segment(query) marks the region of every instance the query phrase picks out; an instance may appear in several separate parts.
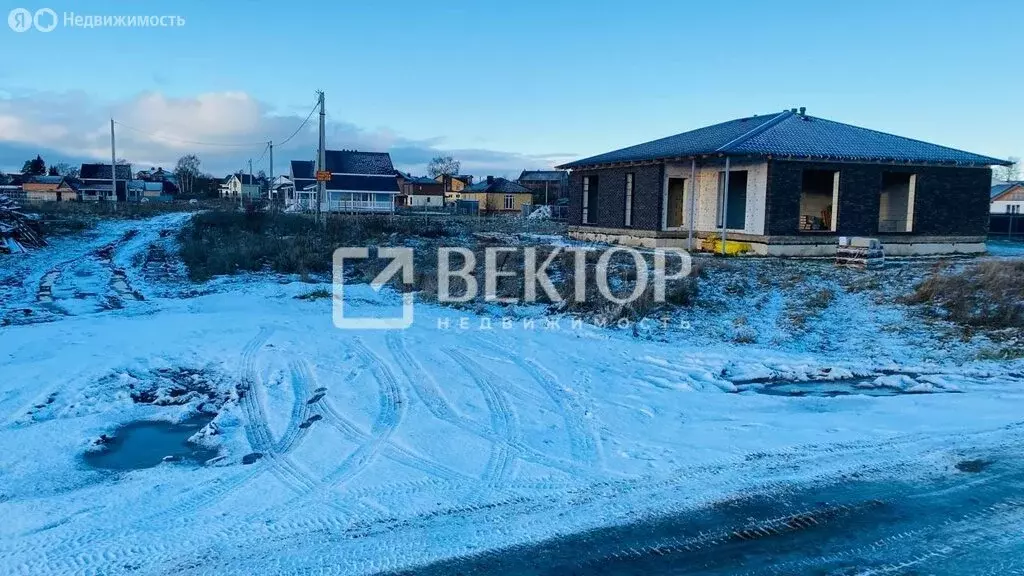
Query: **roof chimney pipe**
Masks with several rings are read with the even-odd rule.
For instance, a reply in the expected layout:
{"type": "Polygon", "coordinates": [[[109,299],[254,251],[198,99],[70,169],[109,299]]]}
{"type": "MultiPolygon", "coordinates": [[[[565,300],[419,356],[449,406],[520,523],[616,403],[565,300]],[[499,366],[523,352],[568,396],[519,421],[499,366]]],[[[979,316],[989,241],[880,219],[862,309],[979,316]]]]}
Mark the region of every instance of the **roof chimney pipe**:
{"type": "Polygon", "coordinates": [[[805,115],[806,111],[806,107],[800,107],[799,109],[799,113],[801,116],[805,115]]]}
{"type": "Polygon", "coordinates": [[[797,113],[797,108],[791,108],[790,111],[792,113],[797,113]]]}
{"type": "Polygon", "coordinates": [[[492,184],[494,181],[494,177],[490,175],[488,175],[486,180],[488,184],[492,184]]]}

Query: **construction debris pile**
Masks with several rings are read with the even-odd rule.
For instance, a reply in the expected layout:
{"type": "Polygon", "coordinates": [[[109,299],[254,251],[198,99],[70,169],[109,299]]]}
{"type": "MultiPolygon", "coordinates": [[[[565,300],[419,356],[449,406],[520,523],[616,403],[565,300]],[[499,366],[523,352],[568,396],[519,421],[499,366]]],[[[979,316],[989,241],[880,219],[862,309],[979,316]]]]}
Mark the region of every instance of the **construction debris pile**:
{"type": "Polygon", "coordinates": [[[39,221],[34,215],[24,213],[16,202],[6,196],[0,195],[0,254],[25,252],[30,249],[47,245],[41,234],[39,221]]]}

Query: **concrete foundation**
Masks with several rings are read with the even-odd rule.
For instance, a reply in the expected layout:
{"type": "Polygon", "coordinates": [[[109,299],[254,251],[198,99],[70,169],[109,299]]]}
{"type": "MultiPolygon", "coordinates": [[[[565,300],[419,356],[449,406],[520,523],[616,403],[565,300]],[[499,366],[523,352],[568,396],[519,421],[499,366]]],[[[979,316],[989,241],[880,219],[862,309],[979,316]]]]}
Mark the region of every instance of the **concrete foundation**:
{"type": "MultiPolygon", "coordinates": [[[[783,257],[836,257],[840,236],[832,234],[818,234],[803,236],[766,236],[727,232],[727,241],[749,244],[748,255],[783,257]]],[[[883,235],[877,237],[887,257],[957,255],[981,254],[985,252],[985,237],[918,236],[905,234],[883,235]]],[[[578,240],[649,248],[666,247],[687,248],[687,234],[686,230],[660,231],[594,227],[588,226],[569,226],[569,237],[578,240]]],[[[715,245],[714,239],[718,238],[719,231],[707,232],[698,231],[694,233],[693,250],[702,250],[703,246],[715,245]]]]}

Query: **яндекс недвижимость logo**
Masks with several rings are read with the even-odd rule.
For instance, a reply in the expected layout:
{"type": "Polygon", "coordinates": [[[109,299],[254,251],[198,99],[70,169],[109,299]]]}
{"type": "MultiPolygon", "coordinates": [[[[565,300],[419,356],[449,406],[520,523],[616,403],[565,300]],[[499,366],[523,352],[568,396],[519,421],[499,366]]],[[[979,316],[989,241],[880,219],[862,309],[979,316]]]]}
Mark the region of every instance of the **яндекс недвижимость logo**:
{"type": "Polygon", "coordinates": [[[25,8],[14,8],[9,12],[8,19],[8,24],[13,31],[21,33],[29,30],[33,27],[40,32],[49,32],[55,29],[58,23],[58,18],[57,14],[53,9],[47,8],[41,8],[33,12],[25,8]]]}

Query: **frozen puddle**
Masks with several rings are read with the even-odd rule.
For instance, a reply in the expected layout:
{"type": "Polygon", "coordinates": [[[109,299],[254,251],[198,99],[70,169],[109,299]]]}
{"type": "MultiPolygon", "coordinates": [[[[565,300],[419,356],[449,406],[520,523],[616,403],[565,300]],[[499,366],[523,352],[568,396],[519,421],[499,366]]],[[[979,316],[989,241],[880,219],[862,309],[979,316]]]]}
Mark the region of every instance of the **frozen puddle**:
{"type": "Polygon", "coordinates": [[[210,422],[210,418],[194,418],[178,424],[160,421],[134,422],[121,427],[116,431],[113,437],[106,440],[102,449],[85,453],[85,462],[95,468],[114,470],[133,470],[151,468],[165,461],[187,462],[198,466],[217,455],[216,451],[201,447],[188,442],[189,438],[210,422]]]}
{"type": "Polygon", "coordinates": [[[751,392],[764,395],[796,397],[834,397],[856,395],[886,397],[913,394],[948,393],[960,392],[958,390],[944,388],[918,382],[908,376],[873,376],[853,379],[813,381],[775,381],[759,383],[736,383],[739,392],[751,392]]]}

